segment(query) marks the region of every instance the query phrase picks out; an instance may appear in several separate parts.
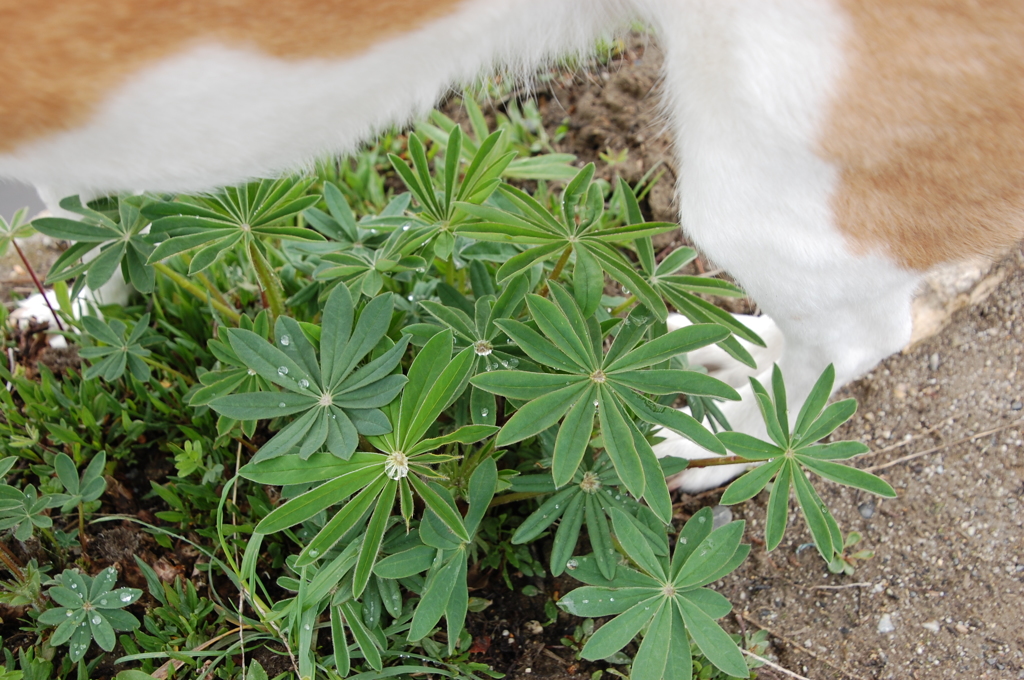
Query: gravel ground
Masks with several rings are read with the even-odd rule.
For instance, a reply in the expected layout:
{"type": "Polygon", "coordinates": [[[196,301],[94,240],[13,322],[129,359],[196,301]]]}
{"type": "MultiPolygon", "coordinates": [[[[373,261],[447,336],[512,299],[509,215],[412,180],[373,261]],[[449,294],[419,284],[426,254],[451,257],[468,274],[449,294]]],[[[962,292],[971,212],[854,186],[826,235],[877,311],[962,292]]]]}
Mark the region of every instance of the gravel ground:
{"type": "Polygon", "coordinates": [[[860,564],[852,576],[830,575],[815,552],[801,518],[794,521],[784,543],[770,555],[758,544],[767,500],[765,492],[735,512],[750,524],[748,539],[756,544],[749,562],[722,585],[743,625],[769,629],[781,666],[810,678],[1024,678],[1024,636],[1020,626],[1024,609],[1024,498],[1024,368],[1021,355],[1024,327],[1024,255],[1018,253],[1001,266],[1004,280],[984,303],[956,313],[944,331],[907,352],[892,357],[838,396],[854,396],[861,402],[858,414],[836,436],[865,441],[873,450],[856,463],[884,477],[900,494],[895,500],[881,500],[825,482],[815,482],[845,531],[859,530],[865,538],[855,549],[875,550],[875,557],[860,564]]]}

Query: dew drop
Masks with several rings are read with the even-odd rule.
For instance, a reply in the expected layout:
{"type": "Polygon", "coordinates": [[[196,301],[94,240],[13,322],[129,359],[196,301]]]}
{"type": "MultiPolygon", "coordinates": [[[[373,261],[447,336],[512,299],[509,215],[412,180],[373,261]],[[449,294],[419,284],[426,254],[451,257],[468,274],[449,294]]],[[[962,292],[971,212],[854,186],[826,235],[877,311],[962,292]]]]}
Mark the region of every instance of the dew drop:
{"type": "Polygon", "coordinates": [[[595,407],[599,407],[599,402],[596,398],[593,402],[593,406],[595,407]]]}
{"type": "Polygon", "coordinates": [[[286,403],[284,402],[279,402],[279,408],[284,408],[286,407],[286,403]]]}
{"type": "Polygon", "coordinates": [[[515,368],[519,365],[519,361],[516,357],[511,357],[506,361],[506,366],[511,369],[515,368]]]}
{"type": "Polygon", "coordinates": [[[102,621],[102,620],[99,615],[94,615],[91,619],[91,623],[95,625],[99,625],[102,621]]]}
{"type": "Polygon", "coordinates": [[[489,414],[489,409],[484,408],[480,410],[480,416],[483,417],[487,417],[489,414]]]}
{"type": "Polygon", "coordinates": [[[102,606],[106,606],[107,604],[107,600],[105,599],[103,599],[99,601],[99,605],[102,606]]]}
{"type": "Polygon", "coordinates": [[[555,504],[554,507],[555,509],[559,509],[560,507],[560,505],[559,504],[555,504]]]}
{"type": "Polygon", "coordinates": [[[418,267],[420,268],[416,268],[416,272],[421,273],[425,273],[426,269],[422,267],[418,267]]]}
{"type": "Polygon", "coordinates": [[[588,604],[589,602],[588,598],[587,599],[582,600],[583,605],[584,604],[588,604]]]}
{"type": "Polygon", "coordinates": [[[616,599],[612,597],[610,598],[609,599],[610,602],[614,602],[615,600],[616,599]]]}
{"type": "Polygon", "coordinates": [[[307,631],[311,630],[311,626],[308,623],[303,626],[304,630],[308,630],[307,631]]]}
{"type": "Polygon", "coordinates": [[[70,586],[71,589],[77,589],[77,584],[73,583],[71,583],[70,586]]]}
{"type": "Polygon", "coordinates": [[[703,524],[704,523],[706,522],[706,517],[704,516],[700,516],[698,519],[699,523],[703,524]]]}
{"type": "Polygon", "coordinates": [[[402,231],[408,231],[411,227],[411,225],[410,224],[406,224],[402,226],[402,231]]]}
{"type": "Polygon", "coordinates": [[[66,615],[67,617],[71,617],[73,614],[73,610],[70,610],[70,609],[66,611],[66,615]]]}
{"type": "Polygon", "coordinates": [[[298,383],[299,387],[303,389],[308,388],[309,385],[309,381],[305,379],[301,379],[298,383]]]}
{"type": "Polygon", "coordinates": [[[126,603],[131,601],[132,597],[132,596],[129,592],[125,592],[121,594],[119,598],[121,602],[125,602],[126,603]]]}
{"type": "Polygon", "coordinates": [[[289,346],[291,343],[291,339],[289,335],[282,335],[279,341],[282,346],[289,346]]]}
{"type": "Polygon", "coordinates": [[[254,369],[250,368],[247,371],[248,375],[253,376],[257,375],[257,373],[254,369]]]}
{"type": "Polygon", "coordinates": [[[410,294],[410,295],[407,296],[407,300],[410,301],[414,301],[414,296],[410,294]]]}
{"type": "Polygon", "coordinates": [[[308,554],[311,558],[315,558],[319,555],[319,551],[314,549],[310,550],[308,554]]]}
{"type": "Polygon", "coordinates": [[[574,570],[578,568],[579,565],[577,560],[573,559],[569,559],[566,564],[566,568],[570,570],[574,570]]]}
{"type": "Polygon", "coordinates": [[[277,369],[278,376],[284,376],[288,374],[289,370],[286,366],[282,366],[277,369]]]}
{"type": "Polygon", "coordinates": [[[683,545],[686,545],[688,542],[688,538],[684,536],[682,537],[680,537],[679,540],[683,545]]]}

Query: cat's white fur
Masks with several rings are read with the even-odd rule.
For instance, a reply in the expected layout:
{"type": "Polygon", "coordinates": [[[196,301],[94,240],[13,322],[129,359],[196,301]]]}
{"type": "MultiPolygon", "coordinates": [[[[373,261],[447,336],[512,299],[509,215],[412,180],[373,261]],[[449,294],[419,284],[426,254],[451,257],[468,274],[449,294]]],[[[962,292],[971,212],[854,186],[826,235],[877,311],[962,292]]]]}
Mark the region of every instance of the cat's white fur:
{"type": "MultiPolygon", "coordinates": [[[[63,195],[121,191],[198,191],[292,169],[324,154],[349,152],[377,131],[424,114],[449,87],[500,67],[526,75],[545,61],[566,52],[586,50],[603,32],[620,29],[630,18],[649,23],[665,51],[665,110],[676,134],[682,226],[703,251],[737,278],[786,337],[782,359],[792,404],[798,405],[824,366],[835,363],[838,386],[860,375],[910,339],[910,303],[918,278],[880,253],[854,254],[838,230],[830,204],[839,172],[821,157],[816,146],[829,102],[845,66],[841,49],[847,29],[843,15],[826,0],[471,0],[454,14],[346,60],[280,60],[248,50],[214,44],[200,45],[141,71],[109,97],[87,125],[42,139],[0,156],[0,175],[34,182],[51,207],[63,195]]],[[[762,435],[757,409],[747,400],[723,407],[735,428],[762,435]]],[[[691,491],[719,484],[736,472],[720,467],[691,473],[681,484],[691,491]]],[[[703,457],[710,454],[674,435],[656,448],[659,454],[703,457]]]]}

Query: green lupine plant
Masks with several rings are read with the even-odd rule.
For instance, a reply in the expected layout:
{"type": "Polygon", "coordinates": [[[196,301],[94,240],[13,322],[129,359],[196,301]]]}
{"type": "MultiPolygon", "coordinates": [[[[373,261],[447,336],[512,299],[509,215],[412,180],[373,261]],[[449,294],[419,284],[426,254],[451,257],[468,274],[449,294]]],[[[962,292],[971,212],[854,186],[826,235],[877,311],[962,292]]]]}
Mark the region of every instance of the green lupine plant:
{"type": "MultiPolygon", "coordinates": [[[[576,156],[566,153],[554,153],[545,140],[528,145],[522,137],[527,125],[516,125],[508,118],[499,113],[497,117],[497,129],[503,133],[494,153],[499,157],[503,155],[506,149],[516,147],[521,155],[512,160],[500,175],[506,179],[543,180],[569,181],[579,172],[575,166],[576,156]],[[543,150],[547,152],[533,157],[528,154],[543,150]]],[[[461,152],[464,160],[470,163],[477,153],[482,140],[489,139],[490,129],[481,108],[471,96],[464,94],[462,100],[473,133],[463,137],[461,152]]],[[[451,134],[457,126],[456,122],[436,109],[430,116],[430,123],[422,122],[417,125],[417,131],[443,149],[447,149],[451,134]]],[[[515,116],[515,100],[508,102],[510,116],[515,116]]],[[[536,128],[536,133],[546,137],[542,124],[536,128]]]]}
{"type": "MultiPolygon", "coordinates": [[[[213,338],[207,343],[207,348],[216,358],[219,364],[216,369],[202,373],[199,377],[202,386],[191,394],[189,405],[194,407],[207,406],[218,397],[234,393],[238,394],[272,391],[271,382],[249,367],[245,363],[235,352],[226,339],[213,338]]],[[[251,331],[269,342],[270,326],[268,316],[264,310],[258,314],[255,320],[243,315],[240,320],[239,327],[244,330],[251,331]]],[[[229,433],[240,421],[243,434],[250,437],[254,434],[257,424],[257,419],[239,420],[223,415],[219,415],[217,425],[218,435],[229,433]]]]}
{"type": "MultiPolygon", "coordinates": [[[[420,302],[421,306],[444,326],[417,324],[406,328],[407,332],[430,336],[447,327],[454,333],[456,351],[470,347],[475,355],[471,375],[500,368],[515,369],[520,363],[519,351],[507,341],[499,341],[502,331],[495,323],[499,320],[515,319],[521,312],[529,286],[525,276],[518,276],[508,280],[500,296],[486,295],[478,296],[473,307],[473,318],[458,308],[427,300],[420,302]]],[[[473,423],[495,425],[497,414],[495,399],[491,392],[473,386],[470,390],[470,415],[473,423]]]]}
{"type": "Polygon", "coordinates": [[[312,181],[284,178],[277,180],[263,180],[225,189],[211,197],[200,199],[191,198],[148,205],[143,211],[146,217],[153,220],[150,238],[163,241],[149,254],[149,263],[153,264],[177,254],[198,249],[189,262],[189,275],[197,274],[210,266],[229,250],[239,247],[257,275],[273,317],[283,313],[283,301],[280,283],[269,259],[267,240],[274,238],[304,241],[322,241],[323,237],[316,231],[284,224],[318,201],[320,197],[305,195],[312,181]]]}
{"type": "Polygon", "coordinates": [[[115,631],[131,631],[137,629],[140,624],[137,618],[123,609],[141,598],[142,591],[134,588],[113,588],[117,578],[117,571],[110,567],[91,577],[74,570],[66,570],[54,579],[55,585],[46,592],[58,606],[42,613],[38,619],[41,624],[57,627],[50,639],[50,644],[56,646],[68,644],[70,660],[77,662],[82,659],[94,640],[102,650],[112,651],[116,643],[115,631]]]}
{"type": "Polygon", "coordinates": [[[797,500],[819,551],[826,562],[831,564],[842,553],[844,542],[838,523],[804,474],[805,469],[831,481],[890,498],[897,496],[891,486],[879,477],[853,467],[836,463],[867,452],[869,448],[861,442],[849,441],[822,444],[818,443],[851,418],[856,410],[856,400],[848,399],[827,405],[835,377],[834,367],[829,365],[813,387],[798,415],[791,432],[784,384],[780,369],[775,365],[772,375],[772,395],[754,378],[751,383],[772,444],[738,432],[721,432],[718,437],[730,451],[750,461],[764,461],[763,465],[745,474],[730,485],[720,501],[724,504],[735,504],[753,497],[775,478],[769,499],[765,528],[765,540],[768,551],[780,545],[788,522],[790,488],[794,488],[797,500]]]}
{"type": "Polygon", "coordinates": [[[394,230],[377,249],[353,249],[347,252],[328,253],[321,256],[321,263],[314,272],[314,278],[318,281],[329,281],[340,279],[356,299],[360,294],[370,297],[377,295],[385,284],[385,277],[408,271],[425,271],[428,262],[421,255],[414,255],[432,235],[432,228],[406,224],[394,230]]]}
{"type": "Polygon", "coordinates": [[[74,463],[68,455],[62,452],[54,458],[54,468],[66,493],[55,494],[52,499],[53,506],[59,505],[61,512],[66,514],[77,508],[79,515],[79,526],[80,536],[84,535],[85,514],[95,511],[99,506],[99,500],[106,490],[107,483],[102,474],[107,460],[105,452],[97,453],[80,476],[74,463]]]}
{"type": "Polygon", "coordinates": [[[418,217],[433,228],[434,240],[433,254],[443,260],[450,256],[455,245],[454,230],[467,216],[459,211],[465,206],[483,202],[500,184],[499,176],[515,156],[515,152],[499,154],[493,152],[503,133],[497,131],[486,138],[479,146],[460,180],[460,160],[463,136],[460,128],[456,126],[451,129],[445,150],[443,174],[439,171],[439,190],[435,190],[435,181],[431,174],[423,143],[416,134],[410,135],[408,149],[413,165],[411,169],[402,159],[393,154],[389,156],[392,165],[421,207],[418,217]]]}
{"type": "Polygon", "coordinates": [[[727,384],[693,371],[648,369],[674,356],[723,339],[729,332],[719,325],[692,325],[638,346],[646,332],[645,322],[623,322],[607,354],[602,348],[604,334],[594,318],[585,319],[574,299],[559,285],[551,283],[552,301],[536,295],[527,295],[527,305],[543,336],[519,321],[501,320],[494,322],[535,362],[557,369],[557,374],[502,370],[475,376],[472,385],[508,398],[528,401],[503,426],[496,443],[504,447],[541,432],[565,418],[558,431],[552,461],[552,475],[557,488],[569,483],[580,464],[590,438],[595,416],[599,419],[605,448],[623,485],[637,498],[644,497],[664,522],[672,516],[667,486],[649,442],[641,435],[629,414],[650,423],[666,426],[710,450],[725,453],[722,444],[690,416],[652,402],[640,393],[664,394],[693,393],[737,400],[740,396],[727,384]]]}
{"type": "MultiPolygon", "coordinates": [[[[408,635],[410,640],[419,640],[428,635],[443,615],[446,619],[449,654],[454,653],[455,645],[463,628],[468,606],[467,578],[469,553],[469,541],[457,536],[433,510],[426,512],[419,527],[420,545],[392,555],[379,562],[373,569],[376,575],[389,579],[407,578],[418,573],[427,572],[420,601],[413,616],[408,635]]],[[[493,458],[488,457],[476,467],[468,485],[468,510],[463,522],[468,536],[474,536],[494,494],[498,478],[498,472],[493,458]]],[[[451,511],[456,511],[455,503],[448,492],[439,486],[438,491],[451,511]]]]}
{"type": "Polygon", "coordinates": [[[149,325],[149,314],[145,314],[134,325],[130,333],[127,332],[127,325],[118,319],[113,319],[109,323],[92,316],[83,316],[81,320],[83,326],[93,339],[104,344],[80,349],[78,355],[92,361],[92,365],[84,371],[83,376],[87,381],[101,376],[107,383],[117,380],[123,376],[127,367],[134,378],[142,382],[147,382],[152,374],[146,360],[151,356],[151,351],[142,346],[141,341],[149,325]]]}
{"type": "Polygon", "coordinates": [[[447,435],[423,439],[438,417],[464,389],[472,361],[472,353],[467,348],[452,359],[452,334],[447,330],[430,339],[409,369],[409,379],[400,399],[388,404],[384,410],[392,431],[367,438],[381,453],[356,453],[347,461],[323,455],[311,456],[308,462],[275,459],[252,462],[241,470],[243,476],[259,483],[292,484],[326,482],[274,509],[257,527],[257,533],[270,534],[302,522],[355,493],[305,547],[296,561],[296,567],[308,566],[324,556],[373,508],[363,539],[356,568],[353,589],[357,597],[366,586],[397,496],[401,515],[408,525],[414,515],[414,492],[454,535],[465,541],[471,540],[462,519],[422,478],[441,479],[432,465],[452,460],[454,456],[434,453],[437,449],[454,443],[471,444],[493,434],[498,428],[484,425],[465,426],[447,435]]]}
{"type": "Polygon", "coordinates": [[[605,209],[603,193],[599,185],[593,182],[595,166],[588,163],[568,184],[562,193],[560,216],[553,215],[531,196],[508,185],[499,186],[499,195],[518,211],[512,212],[487,205],[462,205],[463,210],[479,219],[459,227],[459,233],[478,240],[524,244],[532,247],[508,260],[498,269],[497,276],[500,281],[524,271],[557,253],[561,254],[551,274],[552,279],[556,278],[574,253],[573,285],[585,317],[593,314],[599,304],[604,285],[604,273],[629,289],[662,321],[667,317],[667,309],[663,300],[636,272],[634,267],[612,244],[666,232],[678,226],[670,223],[641,223],[605,229],[602,220],[605,209]]]}
{"type": "Polygon", "coordinates": [[[34,485],[28,484],[21,490],[6,484],[0,484],[0,531],[12,529],[15,538],[20,541],[26,541],[32,536],[36,528],[47,530],[53,526],[53,521],[44,511],[54,505],[54,497],[49,494],[38,494],[34,485]]]}
{"type": "Polygon", "coordinates": [[[359,435],[378,435],[389,431],[391,426],[380,407],[390,403],[401,390],[407,378],[391,374],[404,353],[409,338],[403,338],[364,366],[356,368],[357,364],[381,342],[391,322],[393,304],[391,294],[379,296],[368,303],[353,327],[354,312],[352,298],[345,286],[337,286],[329,296],[324,309],[319,357],[299,323],[287,317],[278,317],[275,327],[276,346],[254,332],[238,328],[225,331],[232,349],[242,362],[259,376],[288,391],[233,394],[218,397],[210,401],[211,408],[225,416],[244,421],[299,415],[262,447],[253,462],[283,455],[297,449],[299,457],[304,459],[324,447],[338,458],[348,458],[356,450],[359,435]]]}
{"type": "Polygon", "coordinates": [[[121,197],[117,202],[115,211],[103,212],[84,206],[77,196],[63,199],[59,207],[82,216],[80,221],[54,217],[38,218],[31,223],[36,230],[51,237],[75,242],[54,262],[45,283],[54,283],[76,277],[70,297],[76,298],[86,284],[95,291],[109,280],[119,267],[125,280],[130,282],[139,292],[148,293],[154,291],[155,271],[147,262],[153,250],[151,239],[142,232],[150,223],[141,211],[151,202],[146,196],[121,197]],[[89,261],[79,263],[82,257],[100,247],[99,255],[89,261]]]}
{"type": "MultiPolygon", "coordinates": [[[[560,490],[556,489],[550,473],[539,475],[523,475],[513,480],[512,491],[519,491],[553,493],[519,527],[511,539],[513,544],[524,544],[534,541],[555,522],[561,519],[554,537],[550,558],[550,568],[553,576],[561,575],[575,550],[582,527],[585,522],[594,558],[602,574],[609,579],[614,579],[617,560],[610,539],[610,511],[616,508],[636,516],[640,513],[651,513],[650,509],[636,502],[624,488],[605,452],[595,459],[586,459],[576,471],[570,483],[560,490]]],[[[686,466],[686,459],[670,458],[659,459],[663,476],[667,477],[682,471],[686,466]]],[[[637,524],[653,544],[658,545],[658,535],[642,521],[637,524]]]]}
{"type": "Polygon", "coordinates": [[[689,637],[714,665],[732,676],[747,677],[748,671],[743,656],[731,638],[715,621],[729,613],[733,608],[725,597],[705,587],[735,570],[749,553],[750,546],[741,544],[744,522],[738,520],[713,531],[711,508],[704,508],[693,516],[682,529],[670,559],[667,554],[659,556],[634,517],[616,508],[611,511],[614,534],[624,553],[637,568],[620,564],[613,580],[606,578],[591,557],[578,559],[570,572],[574,578],[588,584],[565,595],[558,604],[568,612],[581,617],[617,616],[598,629],[582,649],[582,657],[593,660],[604,659],[619,651],[644,629],[643,638],[632,665],[631,680],[691,679],[692,671],[689,637]]]}

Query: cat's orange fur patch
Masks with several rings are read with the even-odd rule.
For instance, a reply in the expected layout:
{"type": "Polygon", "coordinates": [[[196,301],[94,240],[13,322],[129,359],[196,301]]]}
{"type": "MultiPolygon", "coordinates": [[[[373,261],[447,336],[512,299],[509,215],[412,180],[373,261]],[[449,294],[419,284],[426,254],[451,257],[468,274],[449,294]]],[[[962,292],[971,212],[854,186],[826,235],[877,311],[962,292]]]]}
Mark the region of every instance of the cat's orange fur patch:
{"type": "Polygon", "coordinates": [[[24,2],[7,1],[0,5],[0,24],[4,29],[4,44],[0,52],[0,150],[9,151],[23,143],[82,124],[108,94],[136,71],[197,44],[210,43],[253,48],[274,56],[289,59],[350,56],[362,52],[378,42],[413,30],[452,11],[465,0],[39,0],[24,2]]]}
{"type": "Polygon", "coordinates": [[[1024,236],[1024,1],[1007,0],[841,0],[853,29],[847,47],[850,69],[842,84],[822,143],[826,157],[841,168],[841,186],[832,203],[842,232],[861,252],[882,247],[905,266],[918,269],[974,254],[990,254],[1008,247],[1024,236]]]}

